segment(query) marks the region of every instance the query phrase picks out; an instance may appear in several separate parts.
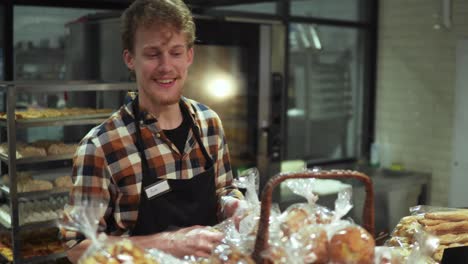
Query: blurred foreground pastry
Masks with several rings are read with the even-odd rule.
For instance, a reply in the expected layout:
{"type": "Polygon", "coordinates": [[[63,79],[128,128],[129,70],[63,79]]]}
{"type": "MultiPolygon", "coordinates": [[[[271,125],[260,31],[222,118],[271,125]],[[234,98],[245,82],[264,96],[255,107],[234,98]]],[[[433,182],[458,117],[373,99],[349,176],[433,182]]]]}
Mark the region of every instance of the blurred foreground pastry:
{"type": "Polygon", "coordinates": [[[330,262],[336,264],[373,264],[374,260],[374,252],[375,242],[373,238],[366,230],[359,226],[350,226],[339,231],[334,234],[329,243],[330,262]]]}
{"type": "Polygon", "coordinates": [[[79,260],[78,264],[118,264],[122,263],[145,264],[160,264],[149,255],[139,248],[133,245],[133,243],[125,239],[120,241],[109,246],[102,250],[96,250],[92,255],[79,260]]]}
{"type": "Polygon", "coordinates": [[[302,228],[310,225],[313,223],[312,219],[311,214],[306,208],[300,207],[290,207],[284,212],[282,216],[283,220],[281,222],[280,227],[283,232],[284,236],[288,237],[298,232],[302,228]]]}
{"type": "Polygon", "coordinates": [[[305,253],[305,263],[324,264],[328,263],[329,256],[328,247],[328,238],[326,233],[323,227],[311,225],[306,227],[305,227],[298,232],[297,237],[298,239],[304,247],[305,253]]]}
{"type": "Polygon", "coordinates": [[[244,254],[238,250],[238,249],[233,246],[222,244],[216,247],[211,256],[206,263],[217,264],[255,264],[255,263],[252,258],[248,255],[244,254]]]}

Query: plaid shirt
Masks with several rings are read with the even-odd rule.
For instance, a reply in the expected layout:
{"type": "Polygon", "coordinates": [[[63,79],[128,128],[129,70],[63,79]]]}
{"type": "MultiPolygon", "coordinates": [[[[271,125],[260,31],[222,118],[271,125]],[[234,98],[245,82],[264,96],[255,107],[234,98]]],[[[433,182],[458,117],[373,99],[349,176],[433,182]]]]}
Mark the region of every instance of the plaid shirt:
{"type": "MultiPolygon", "coordinates": [[[[72,174],[74,186],[71,190],[68,211],[91,200],[93,204],[102,203],[108,206],[106,210],[100,217],[99,231],[114,235],[128,234],[136,223],[142,183],[142,172],[141,159],[135,144],[135,131],[134,118],[132,110],[132,101],[122,107],[103,123],[93,129],[83,138],[75,155],[72,174]]],[[[158,126],[157,121],[151,114],[141,111],[140,126],[149,168],[156,171],[158,177],[165,179],[189,179],[205,171],[204,166],[206,162],[199,145],[190,129],[185,146],[184,153],[180,153],[176,146],[167,138],[158,126]]],[[[232,179],[232,173],[227,144],[221,122],[217,114],[206,106],[188,98],[182,98],[196,125],[200,128],[201,139],[214,164],[217,198],[226,195],[242,198],[242,194],[231,185],[232,179]]],[[[73,246],[82,236],[74,231],[62,228],[61,233],[68,246],[73,246]]],[[[221,200],[218,199],[218,214],[220,216],[221,200]]],[[[68,221],[65,216],[64,223],[68,221]]]]}

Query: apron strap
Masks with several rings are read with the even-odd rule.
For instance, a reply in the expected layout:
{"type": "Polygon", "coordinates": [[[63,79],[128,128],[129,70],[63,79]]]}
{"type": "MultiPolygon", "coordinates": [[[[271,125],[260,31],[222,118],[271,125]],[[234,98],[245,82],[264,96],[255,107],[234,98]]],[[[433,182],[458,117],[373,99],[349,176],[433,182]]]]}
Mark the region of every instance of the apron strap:
{"type": "Polygon", "coordinates": [[[186,118],[189,118],[191,125],[192,130],[204,156],[207,161],[206,166],[205,164],[205,169],[207,169],[213,166],[214,164],[213,160],[212,159],[209,155],[204,145],[201,140],[201,137],[199,128],[195,123],[188,110],[183,100],[180,100],[179,104],[182,111],[186,118]]]}
{"type": "Polygon", "coordinates": [[[145,175],[148,175],[151,171],[149,167],[144,149],[144,145],[143,140],[141,133],[140,126],[140,116],[139,105],[138,96],[136,96],[132,103],[132,110],[134,117],[134,121],[136,137],[136,141],[135,144],[139,153],[140,153],[142,166],[142,183],[144,186],[145,184],[143,181],[146,178],[146,179],[150,179],[150,177],[145,177],[145,175]]]}

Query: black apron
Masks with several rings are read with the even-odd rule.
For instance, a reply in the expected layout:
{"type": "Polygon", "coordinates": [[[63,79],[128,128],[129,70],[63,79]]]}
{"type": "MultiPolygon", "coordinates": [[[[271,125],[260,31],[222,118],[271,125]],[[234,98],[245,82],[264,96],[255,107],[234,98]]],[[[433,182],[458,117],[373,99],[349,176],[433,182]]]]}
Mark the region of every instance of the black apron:
{"type": "Polygon", "coordinates": [[[145,188],[161,180],[156,174],[156,170],[149,168],[144,149],[144,145],[140,129],[140,114],[138,104],[138,96],[133,102],[133,113],[135,118],[134,122],[136,131],[136,146],[140,154],[142,162],[142,182],[137,221],[130,235],[134,236],[141,235],[147,235],[195,225],[201,225],[205,226],[217,224],[217,218],[216,214],[217,204],[213,161],[207,152],[201,140],[198,128],[194,123],[185,105],[181,101],[180,106],[184,117],[189,119],[191,123],[191,128],[206,160],[205,172],[195,176],[187,180],[167,180],[171,190],[156,197],[148,199],[145,192],[145,188]]]}

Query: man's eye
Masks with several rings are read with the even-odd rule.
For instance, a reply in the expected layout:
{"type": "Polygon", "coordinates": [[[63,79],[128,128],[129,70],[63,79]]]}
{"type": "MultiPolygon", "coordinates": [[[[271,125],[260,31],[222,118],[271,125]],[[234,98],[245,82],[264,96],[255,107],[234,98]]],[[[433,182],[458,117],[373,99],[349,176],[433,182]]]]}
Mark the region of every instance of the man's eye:
{"type": "Polygon", "coordinates": [[[182,55],[182,53],[173,53],[173,55],[177,57],[182,55]]]}

